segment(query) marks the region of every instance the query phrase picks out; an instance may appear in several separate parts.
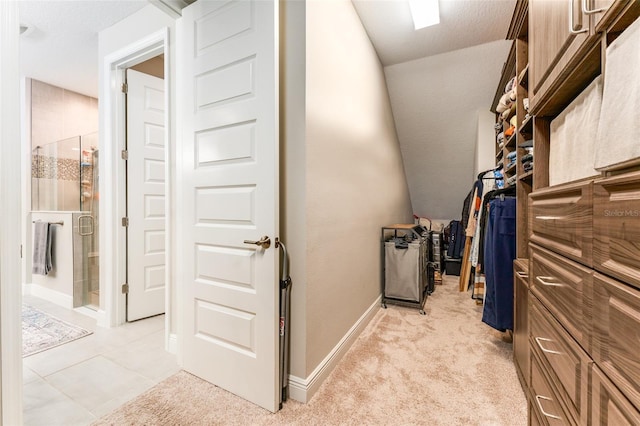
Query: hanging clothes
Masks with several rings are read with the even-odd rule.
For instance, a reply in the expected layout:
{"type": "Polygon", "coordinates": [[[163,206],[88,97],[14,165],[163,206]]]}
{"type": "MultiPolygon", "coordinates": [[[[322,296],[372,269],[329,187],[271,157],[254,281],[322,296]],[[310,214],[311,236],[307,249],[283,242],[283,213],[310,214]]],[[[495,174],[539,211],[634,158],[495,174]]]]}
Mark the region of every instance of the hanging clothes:
{"type": "Polygon", "coordinates": [[[495,189],[496,183],[493,170],[491,170],[479,175],[479,179],[483,181],[483,187],[477,214],[475,230],[472,241],[472,245],[470,257],[470,262],[474,268],[473,287],[472,298],[476,300],[478,304],[483,303],[484,297],[484,292],[485,276],[484,271],[478,263],[480,247],[481,234],[482,226],[481,219],[486,208],[484,202],[486,195],[495,189]]]}
{"type": "Polygon", "coordinates": [[[513,271],[512,264],[516,254],[516,197],[507,197],[500,191],[494,191],[488,209],[484,251],[484,267],[486,278],[485,298],[482,321],[496,329],[502,331],[513,329],[513,271]]]}

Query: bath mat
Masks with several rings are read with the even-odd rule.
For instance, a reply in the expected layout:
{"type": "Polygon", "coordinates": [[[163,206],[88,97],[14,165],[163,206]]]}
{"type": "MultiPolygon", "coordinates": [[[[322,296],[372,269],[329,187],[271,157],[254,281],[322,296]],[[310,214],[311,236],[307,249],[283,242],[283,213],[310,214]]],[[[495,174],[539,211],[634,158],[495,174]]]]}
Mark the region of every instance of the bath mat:
{"type": "Polygon", "coordinates": [[[23,358],[52,348],[92,334],[92,332],[81,327],[69,323],[39,310],[29,305],[23,304],[22,309],[22,320],[23,358]]]}

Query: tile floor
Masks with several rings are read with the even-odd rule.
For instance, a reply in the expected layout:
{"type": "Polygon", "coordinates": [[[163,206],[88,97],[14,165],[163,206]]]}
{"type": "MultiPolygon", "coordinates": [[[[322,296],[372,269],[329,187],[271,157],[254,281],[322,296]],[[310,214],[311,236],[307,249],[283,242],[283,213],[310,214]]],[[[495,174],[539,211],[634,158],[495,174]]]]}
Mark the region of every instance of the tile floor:
{"type": "Polygon", "coordinates": [[[143,392],[162,380],[179,371],[175,357],[164,350],[164,315],[127,324],[123,326],[109,329],[97,327],[95,319],[35,297],[24,296],[24,302],[64,320],[93,331],[91,335],[23,359],[24,397],[24,425],[29,426],[74,426],[87,425],[143,392]]]}

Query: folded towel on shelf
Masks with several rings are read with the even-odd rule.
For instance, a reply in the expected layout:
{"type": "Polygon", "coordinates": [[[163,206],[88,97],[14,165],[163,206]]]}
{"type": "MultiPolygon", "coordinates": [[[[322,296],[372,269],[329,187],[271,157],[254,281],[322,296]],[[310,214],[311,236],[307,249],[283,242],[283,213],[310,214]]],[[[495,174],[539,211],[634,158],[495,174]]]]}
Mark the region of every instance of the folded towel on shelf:
{"type": "Polygon", "coordinates": [[[516,180],[517,180],[517,176],[514,175],[514,176],[509,177],[506,182],[507,184],[511,186],[511,185],[515,184],[516,180]]]}
{"type": "Polygon", "coordinates": [[[32,272],[39,275],[47,275],[52,269],[52,264],[51,249],[52,243],[51,226],[49,222],[36,221],[34,225],[32,272]]]}
{"type": "Polygon", "coordinates": [[[525,172],[527,172],[533,169],[533,161],[529,161],[525,163],[524,162],[523,167],[525,172]]]}
{"type": "Polygon", "coordinates": [[[509,137],[514,134],[515,130],[515,126],[510,126],[504,133],[505,137],[509,137]]]}
{"type": "Polygon", "coordinates": [[[500,132],[497,136],[497,141],[498,143],[503,142],[504,142],[504,132],[500,132]]]}
{"type": "Polygon", "coordinates": [[[513,102],[510,98],[508,94],[505,93],[500,99],[496,108],[496,112],[501,113],[505,111],[510,110],[513,102]]]}
{"type": "Polygon", "coordinates": [[[521,148],[528,148],[533,147],[533,139],[528,139],[530,140],[527,140],[521,144],[517,145],[521,148]]]}
{"type": "Polygon", "coordinates": [[[515,159],[517,155],[517,153],[516,151],[512,151],[508,153],[506,157],[510,160],[515,159]]]}
{"type": "Polygon", "coordinates": [[[521,158],[521,162],[524,163],[525,163],[532,160],[533,159],[533,155],[531,154],[526,154],[521,158]]]}
{"type": "Polygon", "coordinates": [[[511,92],[514,88],[516,84],[516,78],[515,76],[507,82],[504,92],[507,93],[511,92]]]}

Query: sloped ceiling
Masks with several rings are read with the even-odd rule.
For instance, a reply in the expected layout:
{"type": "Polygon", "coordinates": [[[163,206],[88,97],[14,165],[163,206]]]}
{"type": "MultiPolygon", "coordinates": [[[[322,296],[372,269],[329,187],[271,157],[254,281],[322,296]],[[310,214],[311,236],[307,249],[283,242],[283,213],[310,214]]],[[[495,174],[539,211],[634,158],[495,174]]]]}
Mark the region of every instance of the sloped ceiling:
{"type": "MultiPolygon", "coordinates": [[[[502,65],[509,51],[510,42],[498,40],[488,43],[386,67],[385,74],[395,120],[397,134],[399,139],[414,213],[434,219],[460,219],[464,199],[474,181],[474,158],[477,135],[479,110],[489,111],[500,76],[502,65]]],[[[493,150],[493,141],[490,136],[489,142],[493,150]]]]}
{"type": "Polygon", "coordinates": [[[460,219],[464,199],[474,180],[474,157],[478,136],[477,132],[479,116],[486,120],[487,115],[478,112],[489,110],[510,45],[505,39],[515,6],[515,0],[439,0],[441,24],[415,31],[407,0],[352,0],[384,68],[414,213],[434,219],[460,219]]]}
{"type": "Polygon", "coordinates": [[[386,66],[482,44],[505,38],[509,24],[515,5],[515,0],[439,0],[440,16],[440,24],[415,31],[407,0],[353,0],[354,5],[383,65],[386,66]]]}

